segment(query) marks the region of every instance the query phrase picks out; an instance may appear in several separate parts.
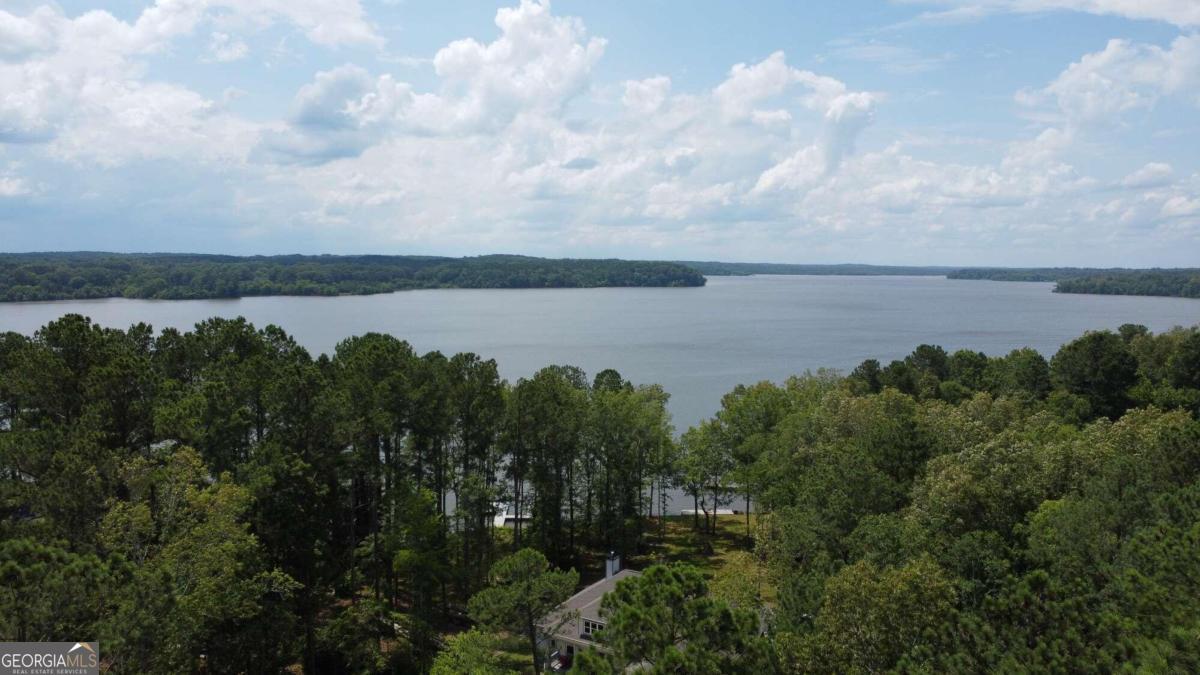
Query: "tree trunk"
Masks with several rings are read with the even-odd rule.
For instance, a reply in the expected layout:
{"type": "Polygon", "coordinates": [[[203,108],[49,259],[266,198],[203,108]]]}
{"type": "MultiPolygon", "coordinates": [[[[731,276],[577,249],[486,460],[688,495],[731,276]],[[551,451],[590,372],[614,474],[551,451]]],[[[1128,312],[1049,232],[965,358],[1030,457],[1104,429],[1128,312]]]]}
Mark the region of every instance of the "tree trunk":
{"type": "Polygon", "coordinates": [[[527,630],[533,662],[533,669],[535,674],[541,672],[540,664],[540,660],[537,647],[536,630],[535,622],[533,616],[527,616],[527,630]]]}
{"type": "Polygon", "coordinates": [[[749,490],[746,491],[746,501],[745,505],[746,511],[746,532],[747,540],[751,540],[750,517],[751,496],[749,490]]]}
{"type": "Polygon", "coordinates": [[[312,609],[306,608],[304,614],[305,633],[304,644],[304,673],[307,675],[314,675],[317,673],[314,648],[315,636],[313,625],[312,609]]]}

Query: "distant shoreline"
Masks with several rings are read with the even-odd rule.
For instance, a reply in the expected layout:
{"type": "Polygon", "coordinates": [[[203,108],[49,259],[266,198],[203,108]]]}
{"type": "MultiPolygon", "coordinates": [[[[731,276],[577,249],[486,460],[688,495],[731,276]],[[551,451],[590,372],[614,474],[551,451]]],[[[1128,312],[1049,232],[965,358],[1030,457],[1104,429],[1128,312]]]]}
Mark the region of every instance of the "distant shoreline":
{"type": "Polygon", "coordinates": [[[0,302],[71,300],[114,298],[174,300],[285,296],[324,296],[367,295],[407,290],[447,288],[567,288],[628,287],[696,287],[705,285],[705,277],[694,269],[677,263],[648,261],[551,259],[506,255],[454,258],[423,256],[262,256],[246,257],[180,254],[77,253],[0,254],[0,302]]]}
{"type": "Polygon", "coordinates": [[[816,276],[941,276],[956,280],[1053,282],[1058,293],[1200,298],[1200,269],[1060,268],[1020,268],[838,264],[749,263],[710,261],[650,261],[611,259],[552,259],[513,255],[492,255],[456,258],[431,256],[323,255],[236,256],[199,254],[72,252],[0,254],[0,303],[117,298],[169,300],[368,295],[409,290],[452,289],[524,289],[639,287],[697,287],[705,285],[705,276],[791,275],[816,276]]]}

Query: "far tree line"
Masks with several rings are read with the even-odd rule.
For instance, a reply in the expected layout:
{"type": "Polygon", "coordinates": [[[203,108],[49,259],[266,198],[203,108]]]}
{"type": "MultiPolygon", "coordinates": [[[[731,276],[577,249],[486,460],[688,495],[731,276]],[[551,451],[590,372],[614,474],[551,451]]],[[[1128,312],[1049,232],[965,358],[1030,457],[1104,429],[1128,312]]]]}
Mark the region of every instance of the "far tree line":
{"type": "Polygon", "coordinates": [[[323,255],[236,256],[189,254],[131,254],[78,252],[74,253],[0,253],[0,302],[88,299],[116,297],[144,299],[197,299],[287,295],[300,296],[361,295],[420,289],[463,288],[697,287],[705,285],[705,275],[832,275],[873,276],[912,275],[1009,281],[1055,281],[1055,292],[1200,297],[1200,269],[980,268],[885,266],[853,264],[817,265],[757,263],[635,261],[612,259],[550,259],[511,255],[452,258],[431,256],[323,255]]]}
{"type": "Polygon", "coordinates": [[[947,276],[952,279],[980,279],[1002,281],[1028,281],[1055,282],[1054,292],[1063,293],[1183,297],[1188,298],[1200,298],[1200,269],[1192,268],[1166,269],[1034,268],[966,268],[950,272],[947,276]]]}
{"type": "Polygon", "coordinates": [[[605,259],[550,259],[510,255],[494,255],[462,258],[370,255],[346,256],[238,256],[183,254],[82,253],[0,254],[0,302],[119,297],[153,299],[189,299],[287,295],[312,296],[383,293],[401,290],[444,288],[568,288],[634,286],[703,286],[705,277],[689,267],[674,263],[605,259]]]}

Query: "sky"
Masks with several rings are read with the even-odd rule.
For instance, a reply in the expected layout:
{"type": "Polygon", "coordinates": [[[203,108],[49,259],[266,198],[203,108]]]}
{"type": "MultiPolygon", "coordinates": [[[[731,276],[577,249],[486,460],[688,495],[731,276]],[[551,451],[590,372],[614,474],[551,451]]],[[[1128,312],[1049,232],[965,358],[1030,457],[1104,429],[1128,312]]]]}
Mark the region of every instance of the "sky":
{"type": "Polygon", "coordinates": [[[1200,0],[877,0],[724,2],[692,0],[509,2],[386,0],[0,0],[0,251],[89,250],[236,253],[526,254],[538,256],[836,263],[1044,266],[1200,266],[1200,0]]]}

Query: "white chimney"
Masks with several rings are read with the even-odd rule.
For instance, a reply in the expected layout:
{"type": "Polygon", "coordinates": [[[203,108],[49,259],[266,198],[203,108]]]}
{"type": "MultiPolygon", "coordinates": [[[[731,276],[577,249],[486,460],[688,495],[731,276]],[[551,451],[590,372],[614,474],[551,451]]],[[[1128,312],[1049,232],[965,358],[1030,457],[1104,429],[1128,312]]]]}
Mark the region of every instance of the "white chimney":
{"type": "Polygon", "coordinates": [[[610,578],[616,575],[620,571],[621,567],[620,556],[614,551],[610,551],[606,559],[606,578],[610,578]]]}

